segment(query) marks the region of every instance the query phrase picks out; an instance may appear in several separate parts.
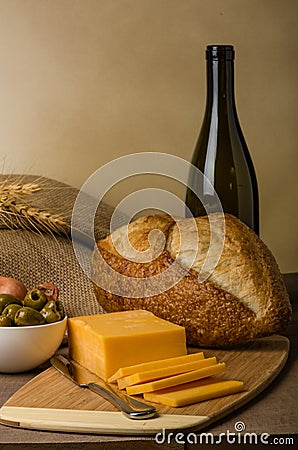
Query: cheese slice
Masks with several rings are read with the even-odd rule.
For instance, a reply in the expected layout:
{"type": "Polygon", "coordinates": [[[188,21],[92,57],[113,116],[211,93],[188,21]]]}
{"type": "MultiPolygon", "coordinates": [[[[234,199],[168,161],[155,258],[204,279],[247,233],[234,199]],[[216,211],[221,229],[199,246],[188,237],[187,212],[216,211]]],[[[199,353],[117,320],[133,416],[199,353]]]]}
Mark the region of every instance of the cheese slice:
{"type": "Polygon", "coordinates": [[[224,380],[220,381],[214,378],[209,378],[207,379],[201,380],[188,383],[178,386],[146,393],[143,395],[145,400],[158,403],[172,407],[179,407],[220,397],[240,392],[244,390],[244,384],[242,381],[228,380],[224,380]]]}
{"type": "Polygon", "coordinates": [[[204,378],[221,373],[225,371],[226,367],[225,363],[220,363],[206,367],[181,374],[145,383],[129,386],[126,389],[127,394],[132,395],[142,394],[148,392],[154,391],[174,386],[204,378]]]}
{"type": "Polygon", "coordinates": [[[216,356],[183,364],[160,368],[136,373],[129,376],[118,379],[118,388],[123,389],[129,386],[144,382],[151,381],[188,372],[212,365],[214,365],[217,363],[216,356]]]}
{"type": "Polygon", "coordinates": [[[204,359],[204,352],[197,352],[181,356],[152,361],[135,365],[120,368],[120,369],[109,378],[108,382],[111,383],[118,380],[120,378],[125,377],[131,375],[135,373],[147,371],[171,366],[181,364],[185,364],[187,363],[204,359]]]}
{"type": "Polygon", "coordinates": [[[127,366],[160,359],[187,355],[185,329],[180,326],[159,318],[150,312],[143,310],[134,310],[113,313],[74,317],[68,319],[69,356],[95,374],[106,380],[120,368],[127,366]]]}

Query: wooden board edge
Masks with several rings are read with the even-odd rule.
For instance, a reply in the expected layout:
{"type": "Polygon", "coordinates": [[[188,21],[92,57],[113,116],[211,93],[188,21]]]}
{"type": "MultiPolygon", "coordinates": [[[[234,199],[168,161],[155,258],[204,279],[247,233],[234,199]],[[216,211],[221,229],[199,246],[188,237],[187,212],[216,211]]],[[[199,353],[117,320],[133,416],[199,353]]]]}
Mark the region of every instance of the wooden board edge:
{"type": "Polygon", "coordinates": [[[227,409],[229,409],[229,414],[231,414],[252,400],[257,400],[257,396],[264,392],[266,389],[274,380],[281,372],[285,366],[289,356],[290,344],[290,340],[285,336],[277,336],[280,338],[287,344],[287,348],[280,362],[275,371],[270,374],[272,375],[265,379],[264,382],[254,389],[253,389],[246,395],[240,396],[240,398],[229,405],[229,407],[225,408],[218,414],[210,415],[208,422],[204,423],[204,428],[219,420],[227,416],[227,409]]]}
{"type": "Polygon", "coordinates": [[[163,430],[169,431],[187,429],[195,429],[202,426],[209,421],[209,416],[199,416],[181,415],[161,414],[153,418],[145,420],[132,420],[127,418],[119,412],[59,409],[4,406],[0,410],[0,424],[8,426],[47,431],[58,432],[103,434],[122,435],[152,435],[163,432],[163,430]]]}

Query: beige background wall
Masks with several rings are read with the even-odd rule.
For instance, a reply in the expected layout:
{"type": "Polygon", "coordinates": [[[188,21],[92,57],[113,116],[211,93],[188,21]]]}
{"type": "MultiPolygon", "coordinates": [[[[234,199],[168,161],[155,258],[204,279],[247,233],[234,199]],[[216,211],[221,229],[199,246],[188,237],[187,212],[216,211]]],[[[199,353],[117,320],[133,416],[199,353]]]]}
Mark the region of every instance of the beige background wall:
{"type": "MultiPolygon", "coordinates": [[[[205,104],[205,72],[204,49],[209,43],[233,43],[236,48],[236,94],[239,116],[255,165],[259,182],[261,210],[261,236],[274,253],[282,271],[298,271],[297,244],[298,213],[297,164],[297,0],[0,0],[0,162],[2,172],[23,172],[45,175],[80,187],[97,168],[119,156],[140,151],[160,151],[174,154],[189,160],[200,126],[205,104]]],[[[109,198],[117,204],[119,194],[115,193],[109,198]]]]}

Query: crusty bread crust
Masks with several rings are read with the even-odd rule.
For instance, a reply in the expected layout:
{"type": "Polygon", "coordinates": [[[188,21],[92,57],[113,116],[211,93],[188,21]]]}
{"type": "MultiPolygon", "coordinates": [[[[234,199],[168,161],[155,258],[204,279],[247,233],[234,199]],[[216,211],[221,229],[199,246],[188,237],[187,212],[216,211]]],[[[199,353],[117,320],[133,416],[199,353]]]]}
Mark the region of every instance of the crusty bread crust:
{"type": "Polygon", "coordinates": [[[291,315],[291,306],[281,273],[273,256],[267,247],[250,229],[234,216],[225,214],[225,229],[223,249],[217,265],[209,277],[202,282],[197,279],[206,257],[210,242],[210,230],[208,216],[195,219],[198,235],[194,229],[192,219],[179,219],[175,221],[167,215],[145,216],[116,231],[105,239],[98,242],[97,247],[102,257],[113,270],[125,276],[121,282],[116,278],[109,278],[98,252],[94,252],[92,262],[92,276],[96,296],[103,309],[107,312],[136,309],[146,309],[160,317],[185,327],[188,345],[215,347],[229,347],[283,331],[289,326],[291,315]],[[166,272],[174,262],[178,263],[176,272],[181,272],[179,281],[171,287],[156,295],[135,297],[133,290],[125,277],[146,278],[166,272]],[[126,292],[125,296],[113,294],[115,286],[121,292],[126,292]],[[193,259],[191,268],[189,270],[189,257],[193,259]],[[102,288],[108,284],[110,292],[102,288]],[[132,247],[127,246],[127,238],[132,247]],[[196,253],[191,250],[197,247],[196,253]]]}

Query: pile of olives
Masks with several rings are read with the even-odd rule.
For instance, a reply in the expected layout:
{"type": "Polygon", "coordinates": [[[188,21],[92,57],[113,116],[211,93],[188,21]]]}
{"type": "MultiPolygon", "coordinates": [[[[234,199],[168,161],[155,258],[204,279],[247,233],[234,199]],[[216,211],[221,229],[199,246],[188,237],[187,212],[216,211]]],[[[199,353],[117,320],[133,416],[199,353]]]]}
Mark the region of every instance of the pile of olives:
{"type": "Polygon", "coordinates": [[[26,294],[23,300],[22,300],[11,294],[0,294],[0,327],[23,326],[27,326],[47,324],[62,320],[65,316],[64,308],[60,300],[58,300],[57,295],[52,295],[53,293],[42,287],[33,289],[26,294]]]}

